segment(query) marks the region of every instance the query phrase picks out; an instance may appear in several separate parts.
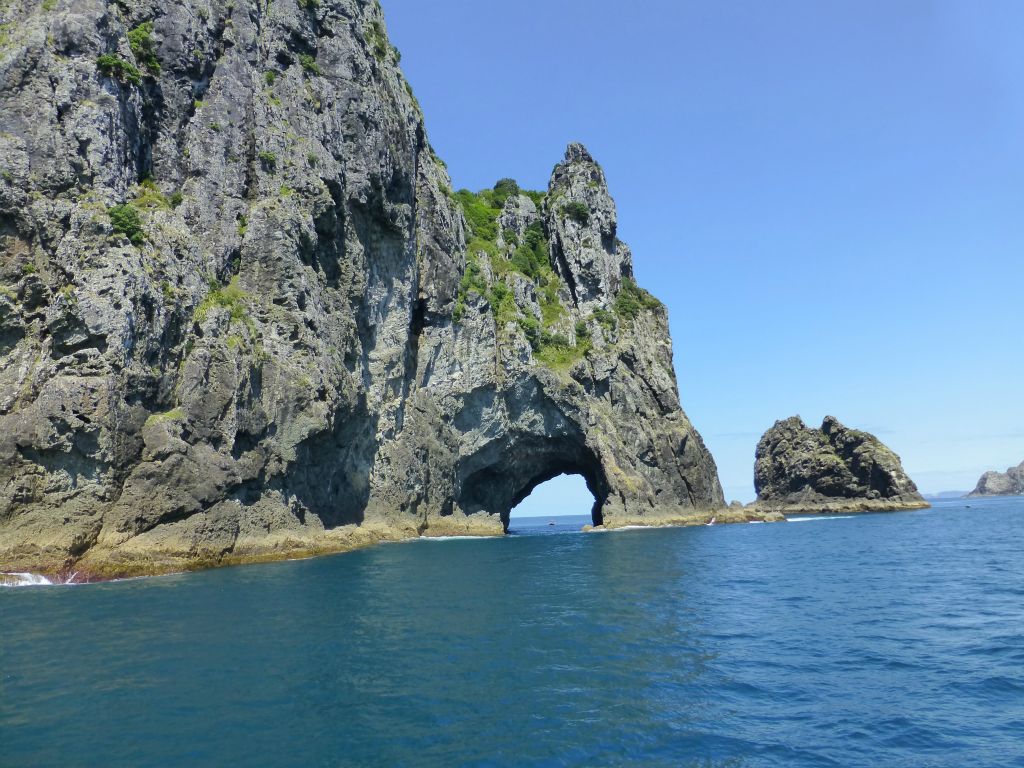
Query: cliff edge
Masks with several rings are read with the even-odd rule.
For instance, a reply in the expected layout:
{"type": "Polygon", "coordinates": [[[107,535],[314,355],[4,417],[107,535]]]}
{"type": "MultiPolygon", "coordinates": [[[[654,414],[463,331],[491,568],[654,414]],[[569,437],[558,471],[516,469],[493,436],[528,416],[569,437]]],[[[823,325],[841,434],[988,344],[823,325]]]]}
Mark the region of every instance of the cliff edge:
{"type": "Polygon", "coordinates": [[[846,427],[833,417],[826,417],[820,429],[808,428],[798,416],[777,422],[764,434],[757,446],[755,464],[755,489],[758,495],[755,506],[791,514],[838,513],[905,510],[929,507],[913,482],[904,472],[899,457],[871,434],[846,427]]]}
{"type": "Polygon", "coordinates": [[[98,575],[142,573],[341,550],[383,539],[450,533],[501,534],[511,509],[539,483],[563,472],[582,474],[595,498],[593,521],[607,526],[702,521],[724,504],[714,461],[679,405],[665,307],[637,285],[601,168],[581,145],[570,145],[545,191],[524,193],[510,179],[480,193],[453,192],[444,165],[429,146],[419,106],[401,72],[378,4],[367,0],[139,3],[15,0],[0,7],[0,528],[0,570],[75,570],[98,575]]]}

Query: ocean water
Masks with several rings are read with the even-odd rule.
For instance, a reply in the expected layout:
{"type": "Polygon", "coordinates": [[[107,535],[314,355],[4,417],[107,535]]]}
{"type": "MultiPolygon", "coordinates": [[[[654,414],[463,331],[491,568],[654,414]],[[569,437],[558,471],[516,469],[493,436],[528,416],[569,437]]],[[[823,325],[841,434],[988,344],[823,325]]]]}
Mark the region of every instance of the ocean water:
{"type": "Polygon", "coordinates": [[[932,510],[790,523],[577,534],[573,525],[526,527],[501,540],[414,541],[328,558],[95,585],[0,589],[0,766],[884,766],[1024,766],[1024,498],[939,502],[932,510]]]}

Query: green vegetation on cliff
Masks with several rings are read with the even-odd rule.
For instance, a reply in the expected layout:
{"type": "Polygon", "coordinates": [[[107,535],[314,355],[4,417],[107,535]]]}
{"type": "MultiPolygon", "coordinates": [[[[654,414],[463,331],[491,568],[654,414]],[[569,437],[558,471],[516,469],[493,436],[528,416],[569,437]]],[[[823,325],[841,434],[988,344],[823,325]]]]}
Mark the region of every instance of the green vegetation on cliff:
{"type": "Polygon", "coordinates": [[[476,194],[466,189],[461,189],[454,194],[455,200],[460,204],[472,237],[489,242],[496,242],[498,231],[497,220],[502,209],[495,202],[493,190],[484,190],[476,194]]]}
{"type": "Polygon", "coordinates": [[[153,29],[153,21],[147,21],[130,30],[127,34],[130,48],[138,63],[144,67],[155,76],[161,72],[161,65],[156,55],[156,46],[152,37],[153,29]]]}
{"type": "Polygon", "coordinates": [[[620,291],[616,298],[613,306],[616,314],[623,320],[634,320],[642,310],[655,310],[662,306],[661,302],[651,294],[638,286],[632,278],[627,277],[623,279],[620,291]]]}
{"type": "Polygon", "coordinates": [[[137,67],[114,54],[101,54],[96,61],[98,70],[104,75],[108,77],[113,77],[119,80],[136,85],[141,84],[141,73],[137,67]]]}
{"type": "Polygon", "coordinates": [[[503,208],[510,197],[525,194],[538,205],[543,205],[544,193],[525,193],[512,178],[498,180],[494,187],[474,193],[463,188],[453,195],[463,211],[468,229],[466,267],[460,283],[453,316],[457,323],[464,317],[468,300],[472,293],[486,298],[500,332],[512,324],[519,328],[529,343],[538,361],[552,368],[568,369],[593,347],[584,322],[579,323],[575,335],[566,334],[563,321],[568,313],[559,296],[564,284],[552,268],[547,232],[540,218],[527,225],[521,237],[514,229],[501,229],[499,221],[503,208]],[[511,282],[514,274],[524,276],[534,284],[540,317],[517,304],[511,282]],[[487,258],[492,278],[488,282],[481,264],[481,258],[487,258]]]}
{"type": "Polygon", "coordinates": [[[571,202],[563,205],[563,212],[571,219],[581,226],[586,226],[590,220],[590,213],[589,209],[584,203],[578,202],[571,202]]]}
{"type": "Polygon", "coordinates": [[[135,246],[141,245],[145,240],[145,235],[139,214],[135,207],[130,204],[122,204],[108,208],[108,214],[114,231],[125,236],[135,246]]]}
{"type": "Polygon", "coordinates": [[[304,71],[311,74],[319,76],[322,72],[314,56],[310,54],[300,54],[299,59],[300,64],[304,71]]]}
{"type": "Polygon", "coordinates": [[[366,39],[374,56],[378,61],[382,62],[386,59],[390,46],[383,27],[377,20],[371,22],[370,27],[366,35],[366,39]]]}
{"type": "Polygon", "coordinates": [[[516,248],[510,260],[512,267],[521,273],[538,281],[547,276],[551,272],[549,248],[543,226],[539,220],[529,225],[524,236],[524,242],[516,248]]]}
{"type": "MultiPolygon", "coordinates": [[[[162,209],[170,209],[173,203],[164,195],[156,184],[152,179],[144,179],[139,185],[137,194],[131,205],[137,209],[149,210],[162,209]]],[[[180,200],[180,193],[175,193],[175,197],[180,200]]]]}
{"type": "Polygon", "coordinates": [[[467,253],[466,268],[461,279],[454,312],[454,318],[457,322],[461,320],[465,312],[467,296],[472,292],[482,296],[487,293],[487,283],[482,274],[478,256],[476,251],[471,250],[467,253]]]}
{"type": "Polygon", "coordinates": [[[140,182],[136,190],[136,196],[126,203],[113,206],[106,210],[114,232],[125,236],[134,246],[140,246],[145,242],[146,236],[141,214],[159,210],[170,210],[177,207],[183,200],[182,192],[176,191],[169,199],[150,177],[140,182]]]}
{"type": "Polygon", "coordinates": [[[179,421],[184,419],[184,410],[180,407],[176,407],[168,411],[160,413],[154,413],[149,416],[145,423],[145,427],[148,427],[163,423],[174,421],[179,421]]]}
{"type": "Polygon", "coordinates": [[[560,334],[543,333],[537,354],[538,359],[549,367],[558,370],[568,370],[586,355],[592,348],[592,342],[586,329],[585,323],[580,322],[576,324],[575,335],[575,343],[571,343],[568,338],[560,334]]]}
{"type": "Polygon", "coordinates": [[[227,286],[223,286],[212,277],[209,281],[209,291],[206,297],[196,310],[194,317],[195,321],[200,323],[205,319],[212,308],[218,307],[228,310],[233,321],[242,321],[247,325],[251,323],[248,310],[249,294],[240,287],[236,275],[227,286]]]}

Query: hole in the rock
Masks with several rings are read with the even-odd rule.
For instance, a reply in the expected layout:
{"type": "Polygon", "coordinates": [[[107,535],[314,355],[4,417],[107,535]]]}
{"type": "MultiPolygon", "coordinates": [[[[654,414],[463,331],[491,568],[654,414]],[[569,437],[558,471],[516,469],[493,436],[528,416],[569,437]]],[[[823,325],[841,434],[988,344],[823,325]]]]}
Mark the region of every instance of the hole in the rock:
{"type": "MultiPolygon", "coordinates": [[[[466,459],[462,464],[457,482],[456,501],[459,508],[467,514],[485,513],[499,516],[505,529],[509,530],[510,514],[539,487],[561,476],[582,477],[586,492],[579,491],[546,509],[540,514],[567,513],[566,502],[574,496],[578,501],[571,503],[571,511],[585,516],[589,505],[591,521],[597,526],[603,524],[603,511],[609,495],[609,486],[598,456],[583,442],[580,436],[575,434],[551,437],[525,436],[508,445],[493,445],[466,459]]],[[[540,498],[544,500],[546,491],[542,491],[540,498]]]]}
{"type": "Polygon", "coordinates": [[[596,499],[581,474],[562,474],[536,486],[527,497],[511,510],[509,517],[508,532],[512,533],[538,528],[563,528],[567,525],[577,529],[583,525],[592,522],[592,514],[596,499]]]}

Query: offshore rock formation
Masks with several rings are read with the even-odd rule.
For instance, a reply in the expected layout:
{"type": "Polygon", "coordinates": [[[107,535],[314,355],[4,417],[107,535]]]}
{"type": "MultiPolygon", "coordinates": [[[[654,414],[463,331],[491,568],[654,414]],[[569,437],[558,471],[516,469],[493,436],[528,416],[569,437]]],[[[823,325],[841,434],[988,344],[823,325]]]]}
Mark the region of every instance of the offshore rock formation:
{"type": "Polygon", "coordinates": [[[798,416],[779,421],[763,435],[757,447],[755,465],[755,486],[758,496],[756,506],[791,513],[823,513],[888,511],[924,508],[929,506],[903,469],[899,457],[871,434],[847,428],[832,416],[825,418],[820,429],[808,428],[798,416]]]}
{"type": "Polygon", "coordinates": [[[633,282],[631,253],[617,237],[615,210],[601,169],[582,146],[571,145],[545,193],[522,194],[509,180],[484,194],[451,193],[448,175],[427,141],[421,113],[385,33],[380,6],[367,0],[137,2],[12,0],[0,11],[0,570],[77,570],[93,574],[145,572],[345,549],[382,539],[457,532],[501,534],[511,508],[539,483],[563,472],[582,473],[595,497],[594,521],[603,524],[701,522],[724,504],[715,464],[678,402],[665,309],[633,282]]]}
{"type": "Polygon", "coordinates": [[[1016,467],[1011,467],[1004,473],[992,471],[983,474],[974,490],[967,497],[1010,495],[1024,495],[1024,461],[1016,467]]]}

